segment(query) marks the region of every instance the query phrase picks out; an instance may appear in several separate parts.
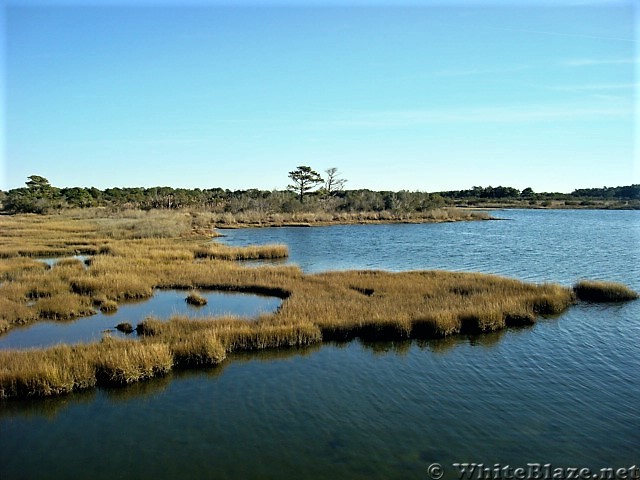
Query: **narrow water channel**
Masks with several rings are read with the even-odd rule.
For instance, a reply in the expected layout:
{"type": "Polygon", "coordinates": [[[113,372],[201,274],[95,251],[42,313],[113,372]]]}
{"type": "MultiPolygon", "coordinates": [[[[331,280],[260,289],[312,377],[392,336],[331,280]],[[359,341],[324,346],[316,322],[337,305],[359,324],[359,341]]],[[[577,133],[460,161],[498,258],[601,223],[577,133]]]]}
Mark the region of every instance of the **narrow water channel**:
{"type": "MultiPolygon", "coordinates": [[[[185,300],[190,291],[183,290],[156,290],[150,299],[135,302],[121,303],[119,309],[112,313],[99,312],[95,315],[68,321],[53,321],[39,322],[29,326],[14,329],[0,337],[0,349],[45,347],[63,343],[71,344],[98,340],[106,333],[113,336],[126,336],[115,329],[117,324],[127,322],[134,327],[146,317],[153,316],[162,319],[167,319],[174,315],[183,315],[193,318],[198,318],[231,315],[252,318],[264,313],[275,312],[282,302],[279,298],[251,294],[210,291],[197,291],[207,299],[207,304],[199,307],[188,304],[185,300]]],[[[128,335],[135,337],[135,333],[128,335]]]]}

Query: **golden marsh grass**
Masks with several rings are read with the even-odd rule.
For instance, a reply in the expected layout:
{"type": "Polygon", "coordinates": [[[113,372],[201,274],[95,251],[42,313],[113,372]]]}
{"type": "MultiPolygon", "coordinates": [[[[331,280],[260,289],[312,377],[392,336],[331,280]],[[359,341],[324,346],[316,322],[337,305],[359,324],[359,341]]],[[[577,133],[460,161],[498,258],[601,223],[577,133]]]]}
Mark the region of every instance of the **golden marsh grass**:
{"type": "MultiPolygon", "coordinates": [[[[87,218],[18,216],[0,218],[5,235],[0,242],[0,333],[23,324],[47,319],[66,320],[93,313],[97,309],[113,312],[123,300],[150,297],[156,288],[203,289],[250,292],[277,296],[284,301],[277,311],[248,320],[231,317],[199,319],[176,317],[166,321],[151,318],[140,321],[136,327],[138,339],[108,339],[90,344],[21,351],[0,351],[0,397],[49,396],[102,385],[126,384],[164,374],[175,367],[217,365],[233,352],[306,346],[329,340],[346,340],[357,337],[366,341],[442,337],[462,333],[486,333],[512,326],[532,324],[539,314],[559,314],[576,300],[574,290],[554,284],[538,285],[486,274],[436,271],[403,272],[365,271],[331,272],[305,275],[297,266],[289,265],[246,268],[234,260],[249,258],[271,258],[288,254],[284,245],[240,249],[218,245],[188,226],[189,216],[179,213],[176,221],[165,215],[156,218],[162,231],[162,223],[186,225],[184,230],[167,230],[172,236],[118,234],[108,219],[101,223],[87,218]],[[86,263],[66,259],[51,268],[32,258],[59,249],[62,256],[76,255],[80,244],[83,252],[93,252],[86,263]]],[[[136,218],[134,214],[117,228],[128,228],[136,218]]],[[[149,220],[143,213],[139,218],[149,220]]]]}
{"type": "Polygon", "coordinates": [[[599,302],[617,302],[638,299],[638,294],[625,285],[614,282],[586,280],[580,280],[574,287],[574,291],[580,300],[599,302]]]}
{"type": "Polygon", "coordinates": [[[207,304],[207,299],[203,296],[199,294],[196,292],[191,292],[185,299],[186,302],[191,305],[198,306],[203,306],[207,304]]]}
{"type": "Polygon", "coordinates": [[[274,226],[297,226],[301,227],[340,224],[367,224],[390,223],[432,223],[477,220],[491,220],[491,216],[485,212],[461,208],[434,208],[434,209],[422,212],[393,212],[388,210],[380,211],[346,212],[307,212],[262,214],[258,212],[224,213],[212,214],[212,223],[219,228],[237,228],[249,226],[255,227],[274,226]]]}
{"type": "Polygon", "coordinates": [[[275,259],[286,258],[288,255],[288,247],[285,245],[269,245],[261,246],[233,247],[217,244],[212,244],[205,247],[196,249],[195,254],[196,258],[206,258],[231,261],[238,260],[252,260],[275,259]]]}

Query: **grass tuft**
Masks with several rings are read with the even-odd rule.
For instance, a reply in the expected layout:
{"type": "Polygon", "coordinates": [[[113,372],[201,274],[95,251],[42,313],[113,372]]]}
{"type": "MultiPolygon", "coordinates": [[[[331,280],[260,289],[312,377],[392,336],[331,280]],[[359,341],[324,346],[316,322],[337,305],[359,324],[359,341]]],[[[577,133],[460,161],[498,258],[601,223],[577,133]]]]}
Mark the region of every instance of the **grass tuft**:
{"type": "Polygon", "coordinates": [[[128,322],[123,322],[118,324],[115,328],[119,331],[128,334],[132,333],[134,330],[133,326],[128,322]]]}
{"type": "Polygon", "coordinates": [[[97,385],[123,385],[162,375],[170,371],[173,365],[173,358],[169,349],[168,345],[160,343],[152,343],[106,338],[101,343],[95,363],[97,385]]]}
{"type": "Polygon", "coordinates": [[[106,313],[112,313],[118,310],[119,307],[117,302],[110,300],[107,299],[100,302],[99,303],[99,307],[101,312],[106,313]]]}
{"type": "Polygon", "coordinates": [[[605,281],[580,280],[573,288],[576,295],[580,300],[594,302],[618,302],[634,300],[639,297],[638,293],[626,286],[620,283],[605,281]]]}
{"type": "Polygon", "coordinates": [[[186,297],[185,301],[189,304],[195,306],[203,306],[207,304],[207,299],[203,296],[199,294],[196,292],[192,292],[186,297]]]}
{"type": "Polygon", "coordinates": [[[185,336],[180,336],[171,342],[170,346],[175,364],[182,367],[193,366],[216,365],[222,362],[226,357],[226,351],[224,347],[213,330],[208,329],[206,330],[192,333],[185,336]]]}
{"type": "Polygon", "coordinates": [[[92,315],[96,313],[91,306],[87,299],[72,293],[62,293],[53,297],[42,298],[37,301],[35,306],[41,318],[51,320],[67,320],[80,317],[92,315]]]}

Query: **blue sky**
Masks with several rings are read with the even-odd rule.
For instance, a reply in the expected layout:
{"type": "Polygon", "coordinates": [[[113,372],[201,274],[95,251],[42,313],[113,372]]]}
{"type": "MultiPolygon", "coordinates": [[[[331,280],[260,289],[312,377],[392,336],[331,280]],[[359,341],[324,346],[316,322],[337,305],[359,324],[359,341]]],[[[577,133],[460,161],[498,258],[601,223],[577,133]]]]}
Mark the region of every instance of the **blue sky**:
{"type": "Polygon", "coordinates": [[[23,186],[28,174],[44,175],[56,186],[153,186],[285,189],[288,172],[301,164],[320,171],[337,166],[350,188],[434,191],[503,185],[545,191],[571,192],[574,188],[640,184],[640,167],[635,145],[637,112],[639,13],[631,1],[528,1],[386,2],[382,1],[201,2],[142,1],[136,2],[26,1],[7,1],[2,11],[4,71],[4,170],[0,175],[0,190],[23,186]]]}

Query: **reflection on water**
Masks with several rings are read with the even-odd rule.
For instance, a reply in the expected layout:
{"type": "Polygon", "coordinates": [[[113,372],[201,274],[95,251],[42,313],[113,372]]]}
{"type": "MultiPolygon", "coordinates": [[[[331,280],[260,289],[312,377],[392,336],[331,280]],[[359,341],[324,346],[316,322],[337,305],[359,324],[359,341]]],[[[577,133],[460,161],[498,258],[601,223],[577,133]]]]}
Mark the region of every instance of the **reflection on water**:
{"type": "Polygon", "coordinates": [[[61,257],[39,258],[34,259],[44,263],[50,267],[52,267],[58,263],[62,261],[73,260],[77,260],[83,264],[87,268],[87,262],[90,256],[84,255],[75,255],[68,257],[61,257]]]}
{"type": "Polygon", "coordinates": [[[173,315],[184,315],[194,318],[227,315],[235,315],[245,317],[256,317],[262,313],[275,312],[282,302],[279,298],[242,293],[199,291],[207,300],[207,304],[199,307],[188,304],[185,300],[189,292],[182,290],[156,290],[153,297],[142,301],[122,303],[117,311],[112,313],[98,313],[93,316],[66,322],[55,321],[39,322],[27,327],[17,328],[0,337],[0,348],[23,348],[51,346],[60,343],[75,343],[99,340],[106,330],[112,336],[126,336],[114,328],[117,324],[127,322],[134,326],[150,315],[166,320],[173,315]]]}
{"type": "MultiPolygon", "coordinates": [[[[216,379],[224,373],[228,366],[234,363],[245,364],[256,362],[268,362],[306,357],[316,354],[323,347],[329,347],[339,350],[350,350],[353,343],[359,344],[361,348],[377,357],[386,355],[407,356],[415,348],[437,354],[444,354],[460,345],[481,346],[492,346],[504,335],[504,331],[481,335],[471,335],[438,339],[394,341],[364,341],[359,339],[342,342],[331,341],[324,344],[314,344],[309,346],[257,351],[244,351],[231,354],[226,362],[219,365],[198,369],[175,369],[165,376],[153,378],[148,381],[135,383],[125,387],[100,388],[100,395],[114,402],[124,402],[155,395],[167,389],[173,381],[189,379],[212,380],[216,379]]],[[[62,410],[73,405],[85,404],[96,399],[96,390],[91,389],[61,397],[25,400],[12,400],[3,402],[0,411],[0,418],[18,415],[28,417],[41,416],[52,419],[62,410]]]]}
{"type": "MultiPolygon", "coordinates": [[[[98,394],[96,390],[90,390],[77,392],[72,395],[67,396],[36,399],[8,400],[2,401],[0,411],[0,419],[22,418],[26,420],[41,417],[45,420],[53,421],[59,414],[69,407],[76,407],[90,404],[96,400],[98,394]]],[[[2,443],[2,439],[0,435],[0,446],[2,443]]],[[[0,465],[0,473],[3,469],[0,465]]]]}
{"type": "MultiPolygon", "coordinates": [[[[311,349],[237,354],[219,368],[175,372],[168,377],[122,389],[97,390],[94,394],[55,399],[60,405],[53,417],[51,403],[39,414],[33,404],[25,408],[27,417],[12,408],[0,416],[4,442],[0,457],[4,471],[21,471],[21,478],[57,478],[50,471],[70,477],[82,477],[84,465],[101,467],[89,470],[93,479],[145,476],[156,478],[206,478],[213,471],[216,478],[273,478],[298,479],[302,470],[307,478],[423,478],[428,464],[437,461],[444,465],[464,461],[518,465],[533,461],[598,468],[633,462],[639,442],[636,397],[624,394],[638,388],[636,368],[621,383],[613,379],[611,369],[593,356],[602,345],[588,346],[588,333],[602,321],[595,310],[577,308],[556,321],[544,322],[526,330],[509,330],[493,337],[487,345],[480,336],[416,342],[333,343],[311,349]],[[43,452],[34,461],[16,464],[26,451],[43,452]],[[103,462],[106,453],[117,456],[118,462],[103,462]]],[[[631,339],[607,354],[608,359],[626,357],[635,340],[631,339]]],[[[601,332],[606,338],[616,326],[611,322],[601,332]]],[[[619,321],[631,328],[629,311],[619,321]]]]}
{"type": "MultiPolygon", "coordinates": [[[[640,301],[608,306],[580,303],[558,318],[542,319],[531,327],[505,330],[494,334],[408,342],[367,342],[331,343],[306,349],[231,355],[220,368],[171,373],[168,377],[118,390],[101,390],[37,402],[0,402],[0,478],[110,478],[323,479],[425,479],[428,465],[437,461],[445,467],[445,479],[458,478],[450,465],[456,461],[523,466],[530,462],[593,468],[627,467],[638,461],[640,446],[640,301]]],[[[308,237],[289,247],[295,261],[311,272],[329,267],[367,268],[369,264],[391,269],[446,268],[492,272],[532,280],[571,283],[581,276],[622,281],[640,291],[640,212],[570,211],[509,211],[499,214],[514,221],[435,225],[324,227],[297,230],[308,237]],[[329,258],[314,264],[317,249],[329,258]]],[[[285,229],[263,229],[253,234],[251,243],[287,242],[279,237],[285,229]]]]}
{"type": "MultiPolygon", "coordinates": [[[[40,416],[49,419],[53,419],[63,410],[70,407],[88,403],[95,400],[97,395],[103,396],[114,403],[131,401],[149,396],[154,396],[164,391],[174,381],[191,379],[202,380],[214,380],[220,377],[228,366],[234,363],[241,364],[255,362],[267,362],[292,359],[311,355],[322,347],[319,343],[305,347],[296,347],[248,352],[231,353],[228,361],[216,366],[209,366],[197,369],[182,369],[176,368],[163,377],[155,377],[147,381],[134,383],[125,387],[118,386],[93,389],[59,397],[51,397],[40,399],[14,399],[1,402],[0,417],[11,417],[15,415],[31,418],[40,416]]],[[[404,342],[409,346],[411,342],[404,342]]]]}

